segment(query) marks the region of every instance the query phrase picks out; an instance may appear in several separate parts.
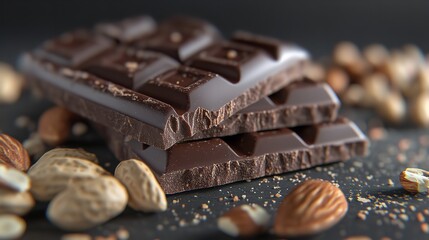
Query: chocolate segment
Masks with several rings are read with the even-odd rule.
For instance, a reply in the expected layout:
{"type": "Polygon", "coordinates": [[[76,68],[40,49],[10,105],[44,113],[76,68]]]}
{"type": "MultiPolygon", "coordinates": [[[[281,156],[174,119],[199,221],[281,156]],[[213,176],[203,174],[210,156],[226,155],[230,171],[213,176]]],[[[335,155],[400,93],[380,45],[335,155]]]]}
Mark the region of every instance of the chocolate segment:
{"type": "MultiPolygon", "coordinates": [[[[54,39],[32,53],[25,55],[21,60],[21,68],[33,85],[56,103],[96,122],[110,127],[124,135],[129,135],[141,142],[165,149],[182,140],[217,125],[237,112],[293,82],[302,80],[302,64],[308,57],[305,51],[293,45],[281,43],[278,58],[274,59],[263,47],[229,41],[222,41],[214,27],[207,23],[192,18],[173,18],[162,23],[152,31],[139,28],[142,36],[129,43],[110,34],[85,31],[73,32],[54,39]],[[173,33],[181,33],[183,38],[172,36],[173,33]]],[[[119,23],[115,25],[123,35],[131,25],[119,23]]],[[[140,20],[130,20],[131,23],[142,24],[140,20]]]]}
{"type": "Polygon", "coordinates": [[[156,27],[156,23],[151,17],[147,16],[138,16],[140,17],[128,18],[118,22],[107,23],[103,23],[99,24],[95,27],[96,31],[106,36],[114,39],[122,43],[129,43],[142,38],[150,34],[154,31],[156,27]]]}
{"type": "Polygon", "coordinates": [[[308,125],[322,122],[335,121],[340,106],[340,102],[335,94],[327,84],[317,83],[310,81],[303,81],[294,83],[269,96],[264,98],[242,110],[224,121],[220,124],[211,128],[200,132],[184,140],[191,140],[225,136],[241,133],[250,132],[302,125],[308,125]]]}
{"type": "Polygon", "coordinates": [[[133,140],[127,142],[125,138],[113,131],[102,128],[101,132],[105,135],[111,149],[120,160],[131,158],[137,158],[149,165],[156,174],[161,185],[167,193],[171,194],[195,189],[211,187],[238,181],[303,169],[338,161],[344,161],[355,156],[365,156],[368,152],[368,141],[359,129],[351,122],[345,119],[339,119],[332,123],[324,123],[311,126],[295,128],[288,128],[236,135],[231,137],[217,138],[179,143],[167,150],[163,150],[150,146],[145,145],[133,140]]]}
{"type": "Polygon", "coordinates": [[[212,25],[202,20],[198,20],[193,18],[182,16],[177,16],[160,23],[156,31],[149,37],[140,39],[135,45],[139,48],[142,48],[161,52],[183,62],[188,58],[194,54],[205,48],[221,37],[217,29],[212,25]]]}
{"type": "Polygon", "coordinates": [[[98,55],[113,47],[113,43],[107,39],[98,36],[91,32],[84,30],[77,30],[72,32],[63,34],[57,38],[47,41],[43,45],[41,49],[36,50],[37,55],[48,60],[60,65],[63,65],[71,67],[77,67],[85,62],[98,55]]]}
{"type": "Polygon", "coordinates": [[[148,80],[157,76],[162,73],[179,66],[179,63],[165,55],[154,52],[144,51],[134,51],[124,47],[122,48],[114,49],[104,54],[87,64],[84,68],[88,72],[115,83],[130,89],[138,89],[148,80]]]}

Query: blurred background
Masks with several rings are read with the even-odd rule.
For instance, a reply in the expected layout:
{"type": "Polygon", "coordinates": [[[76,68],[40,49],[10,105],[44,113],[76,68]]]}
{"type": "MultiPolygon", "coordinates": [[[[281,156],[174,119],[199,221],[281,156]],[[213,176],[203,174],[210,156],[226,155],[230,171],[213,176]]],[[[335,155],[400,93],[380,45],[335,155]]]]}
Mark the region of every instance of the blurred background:
{"type": "Polygon", "coordinates": [[[66,1],[46,0],[42,1],[2,0],[0,4],[0,60],[14,61],[18,53],[33,48],[44,40],[59,33],[79,27],[91,27],[94,23],[105,20],[115,20],[134,15],[148,14],[159,20],[175,14],[188,14],[206,19],[217,25],[226,36],[239,29],[265,34],[296,42],[308,49],[315,57],[330,53],[331,49],[340,40],[351,40],[361,46],[376,42],[384,43],[389,47],[398,47],[406,43],[414,43],[421,47],[427,53],[429,49],[429,1],[424,0],[418,1],[389,0],[369,1],[347,1],[343,0],[325,1],[258,1],[238,0],[194,1],[190,0],[174,1],[158,0],[154,1],[138,0],[126,1],[80,0],[66,1]]]}

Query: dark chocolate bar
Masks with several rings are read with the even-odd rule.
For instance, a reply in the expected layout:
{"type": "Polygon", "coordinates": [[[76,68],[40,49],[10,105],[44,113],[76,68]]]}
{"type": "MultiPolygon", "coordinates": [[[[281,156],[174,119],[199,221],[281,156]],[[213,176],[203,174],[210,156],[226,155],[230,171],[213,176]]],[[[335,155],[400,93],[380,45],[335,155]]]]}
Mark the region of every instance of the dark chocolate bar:
{"type": "Polygon", "coordinates": [[[109,127],[125,135],[129,135],[141,142],[164,149],[170,147],[175,143],[219,124],[239,111],[295,81],[302,80],[302,64],[308,57],[304,50],[294,45],[284,43],[277,40],[245,33],[238,33],[229,41],[222,40],[215,27],[203,21],[190,18],[176,17],[156,25],[152,19],[147,17],[138,17],[115,23],[98,25],[95,31],[79,30],[68,33],[46,42],[42,47],[24,56],[21,60],[21,68],[31,83],[54,102],[96,122],[109,127]]]}
{"type": "Polygon", "coordinates": [[[120,160],[133,158],[142,160],[152,168],[165,192],[169,194],[191,190],[216,186],[243,180],[255,178],[313,167],[318,165],[347,160],[355,156],[367,156],[369,145],[367,139],[354,123],[345,119],[339,119],[334,122],[294,128],[286,128],[274,130],[241,134],[227,137],[185,142],[176,144],[167,150],[162,150],[155,147],[146,145],[122,136],[114,131],[103,127],[99,127],[100,133],[105,136],[111,149],[120,160]]]}
{"type": "Polygon", "coordinates": [[[292,84],[269,96],[262,99],[250,106],[240,111],[224,121],[219,125],[200,132],[184,140],[192,140],[233,135],[241,133],[252,132],[288,127],[292,127],[317,123],[334,121],[337,117],[337,115],[340,105],[338,98],[328,84],[322,83],[316,83],[312,81],[300,81],[292,84]]]}

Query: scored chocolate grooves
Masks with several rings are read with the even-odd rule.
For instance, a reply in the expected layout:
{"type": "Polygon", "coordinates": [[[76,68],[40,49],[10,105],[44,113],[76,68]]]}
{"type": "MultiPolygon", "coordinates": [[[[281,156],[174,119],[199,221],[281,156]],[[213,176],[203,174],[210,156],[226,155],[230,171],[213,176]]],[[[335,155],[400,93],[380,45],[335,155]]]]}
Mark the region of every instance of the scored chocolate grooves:
{"type": "Polygon", "coordinates": [[[99,125],[95,126],[106,139],[110,148],[120,161],[132,158],[139,159],[149,165],[156,175],[165,192],[169,194],[221,185],[238,181],[309,168],[338,161],[344,161],[356,156],[364,156],[368,154],[369,143],[365,136],[353,122],[340,118],[334,122],[294,128],[286,128],[268,131],[241,134],[229,137],[215,138],[179,143],[167,150],[163,150],[128,139],[112,130],[107,129],[99,125]]]}
{"type": "Polygon", "coordinates": [[[230,41],[223,41],[218,32],[212,25],[200,20],[184,17],[176,17],[165,21],[158,25],[149,17],[139,17],[118,22],[98,25],[95,31],[77,30],[48,41],[40,48],[29,54],[24,55],[21,60],[21,68],[28,78],[39,90],[56,103],[96,122],[110,127],[124,135],[129,135],[141,142],[164,149],[168,148],[177,142],[217,125],[237,112],[266,96],[295,81],[302,79],[302,63],[308,59],[306,51],[293,45],[283,43],[277,40],[241,32],[237,33],[230,41]]]}

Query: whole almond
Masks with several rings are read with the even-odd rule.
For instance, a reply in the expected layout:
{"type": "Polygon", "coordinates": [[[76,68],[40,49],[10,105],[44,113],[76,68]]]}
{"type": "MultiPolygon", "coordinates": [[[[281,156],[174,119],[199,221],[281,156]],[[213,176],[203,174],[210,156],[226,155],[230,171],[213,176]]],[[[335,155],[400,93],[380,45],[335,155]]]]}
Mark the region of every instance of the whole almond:
{"type": "Polygon", "coordinates": [[[14,214],[22,216],[29,212],[34,206],[35,202],[33,198],[29,192],[15,192],[10,190],[4,189],[0,189],[0,214],[14,214]]]}
{"type": "Polygon", "coordinates": [[[42,201],[47,201],[52,199],[57,194],[67,188],[67,187],[73,179],[82,178],[88,179],[89,178],[96,178],[105,175],[111,175],[100,166],[92,162],[96,159],[93,154],[87,153],[80,149],[55,149],[46,153],[29,169],[28,174],[32,181],[32,185],[31,192],[36,199],[42,201]],[[74,154],[73,151],[77,151],[74,154]]]}
{"type": "Polygon", "coordinates": [[[129,206],[136,210],[146,212],[152,212],[165,211],[167,208],[167,202],[165,194],[154,175],[147,165],[141,161],[133,159],[122,161],[116,168],[115,173],[115,177],[119,179],[126,187],[129,193],[129,206]]]}
{"type": "Polygon", "coordinates": [[[323,180],[307,180],[299,185],[284,198],[277,212],[274,227],[274,232],[279,236],[290,237],[294,237],[314,234],[329,228],[341,220],[348,210],[348,203],[342,191],[331,183],[323,180]]]}
{"type": "Polygon", "coordinates": [[[65,142],[69,138],[73,121],[77,117],[73,113],[62,107],[54,107],[45,111],[42,115],[39,120],[38,129],[38,133],[42,140],[46,143],[53,146],[57,146],[65,142]]]}
{"type": "Polygon", "coordinates": [[[83,149],[77,148],[79,149],[71,148],[56,148],[47,152],[41,157],[37,163],[39,164],[43,163],[47,163],[53,159],[68,157],[77,158],[86,160],[90,161],[94,163],[98,163],[98,160],[95,154],[91,153],[88,152],[83,149]]]}
{"type": "Polygon", "coordinates": [[[2,214],[4,215],[0,215],[0,239],[16,239],[22,236],[24,233],[26,229],[26,225],[25,221],[21,218],[17,216],[9,214],[2,214]]]}
{"type": "Polygon", "coordinates": [[[31,184],[31,182],[29,176],[25,173],[14,168],[8,166],[4,164],[0,163],[0,187],[18,192],[22,192],[26,191],[30,188],[31,184]]]}
{"type": "Polygon", "coordinates": [[[21,95],[22,90],[24,83],[22,76],[15,71],[12,67],[6,64],[2,63],[0,63],[0,102],[9,103],[13,103],[17,101],[21,95]]]}
{"type": "Polygon", "coordinates": [[[10,136],[4,134],[0,134],[0,163],[2,163],[15,168],[22,171],[26,171],[30,166],[30,159],[28,154],[26,150],[20,142],[10,136]]]}
{"type": "Polygon", "coordinates": [[[219,229],[225,233],[231,236],[236,237],[250,237],[258,235],[265,232],[267,230],[270,218],[270,217],[266,210],[260,206],[255,204],[249,205],[245,204],[231,209],[218,218],[217,223],[219,229]]]}
{"type": "Polygon", "coordinates": [[[88,229],[103,223],[122,213],[126,206],[128,198],[127,192],[124,186],[115,178],[111,176],[103,176],[98,178],[86,179],[80,179],[76,180],[64,191],[58,194],[51,202],[48,207],[47,215],[51,222],[62,229],[66,230],[75,231],[88,229]]]}

